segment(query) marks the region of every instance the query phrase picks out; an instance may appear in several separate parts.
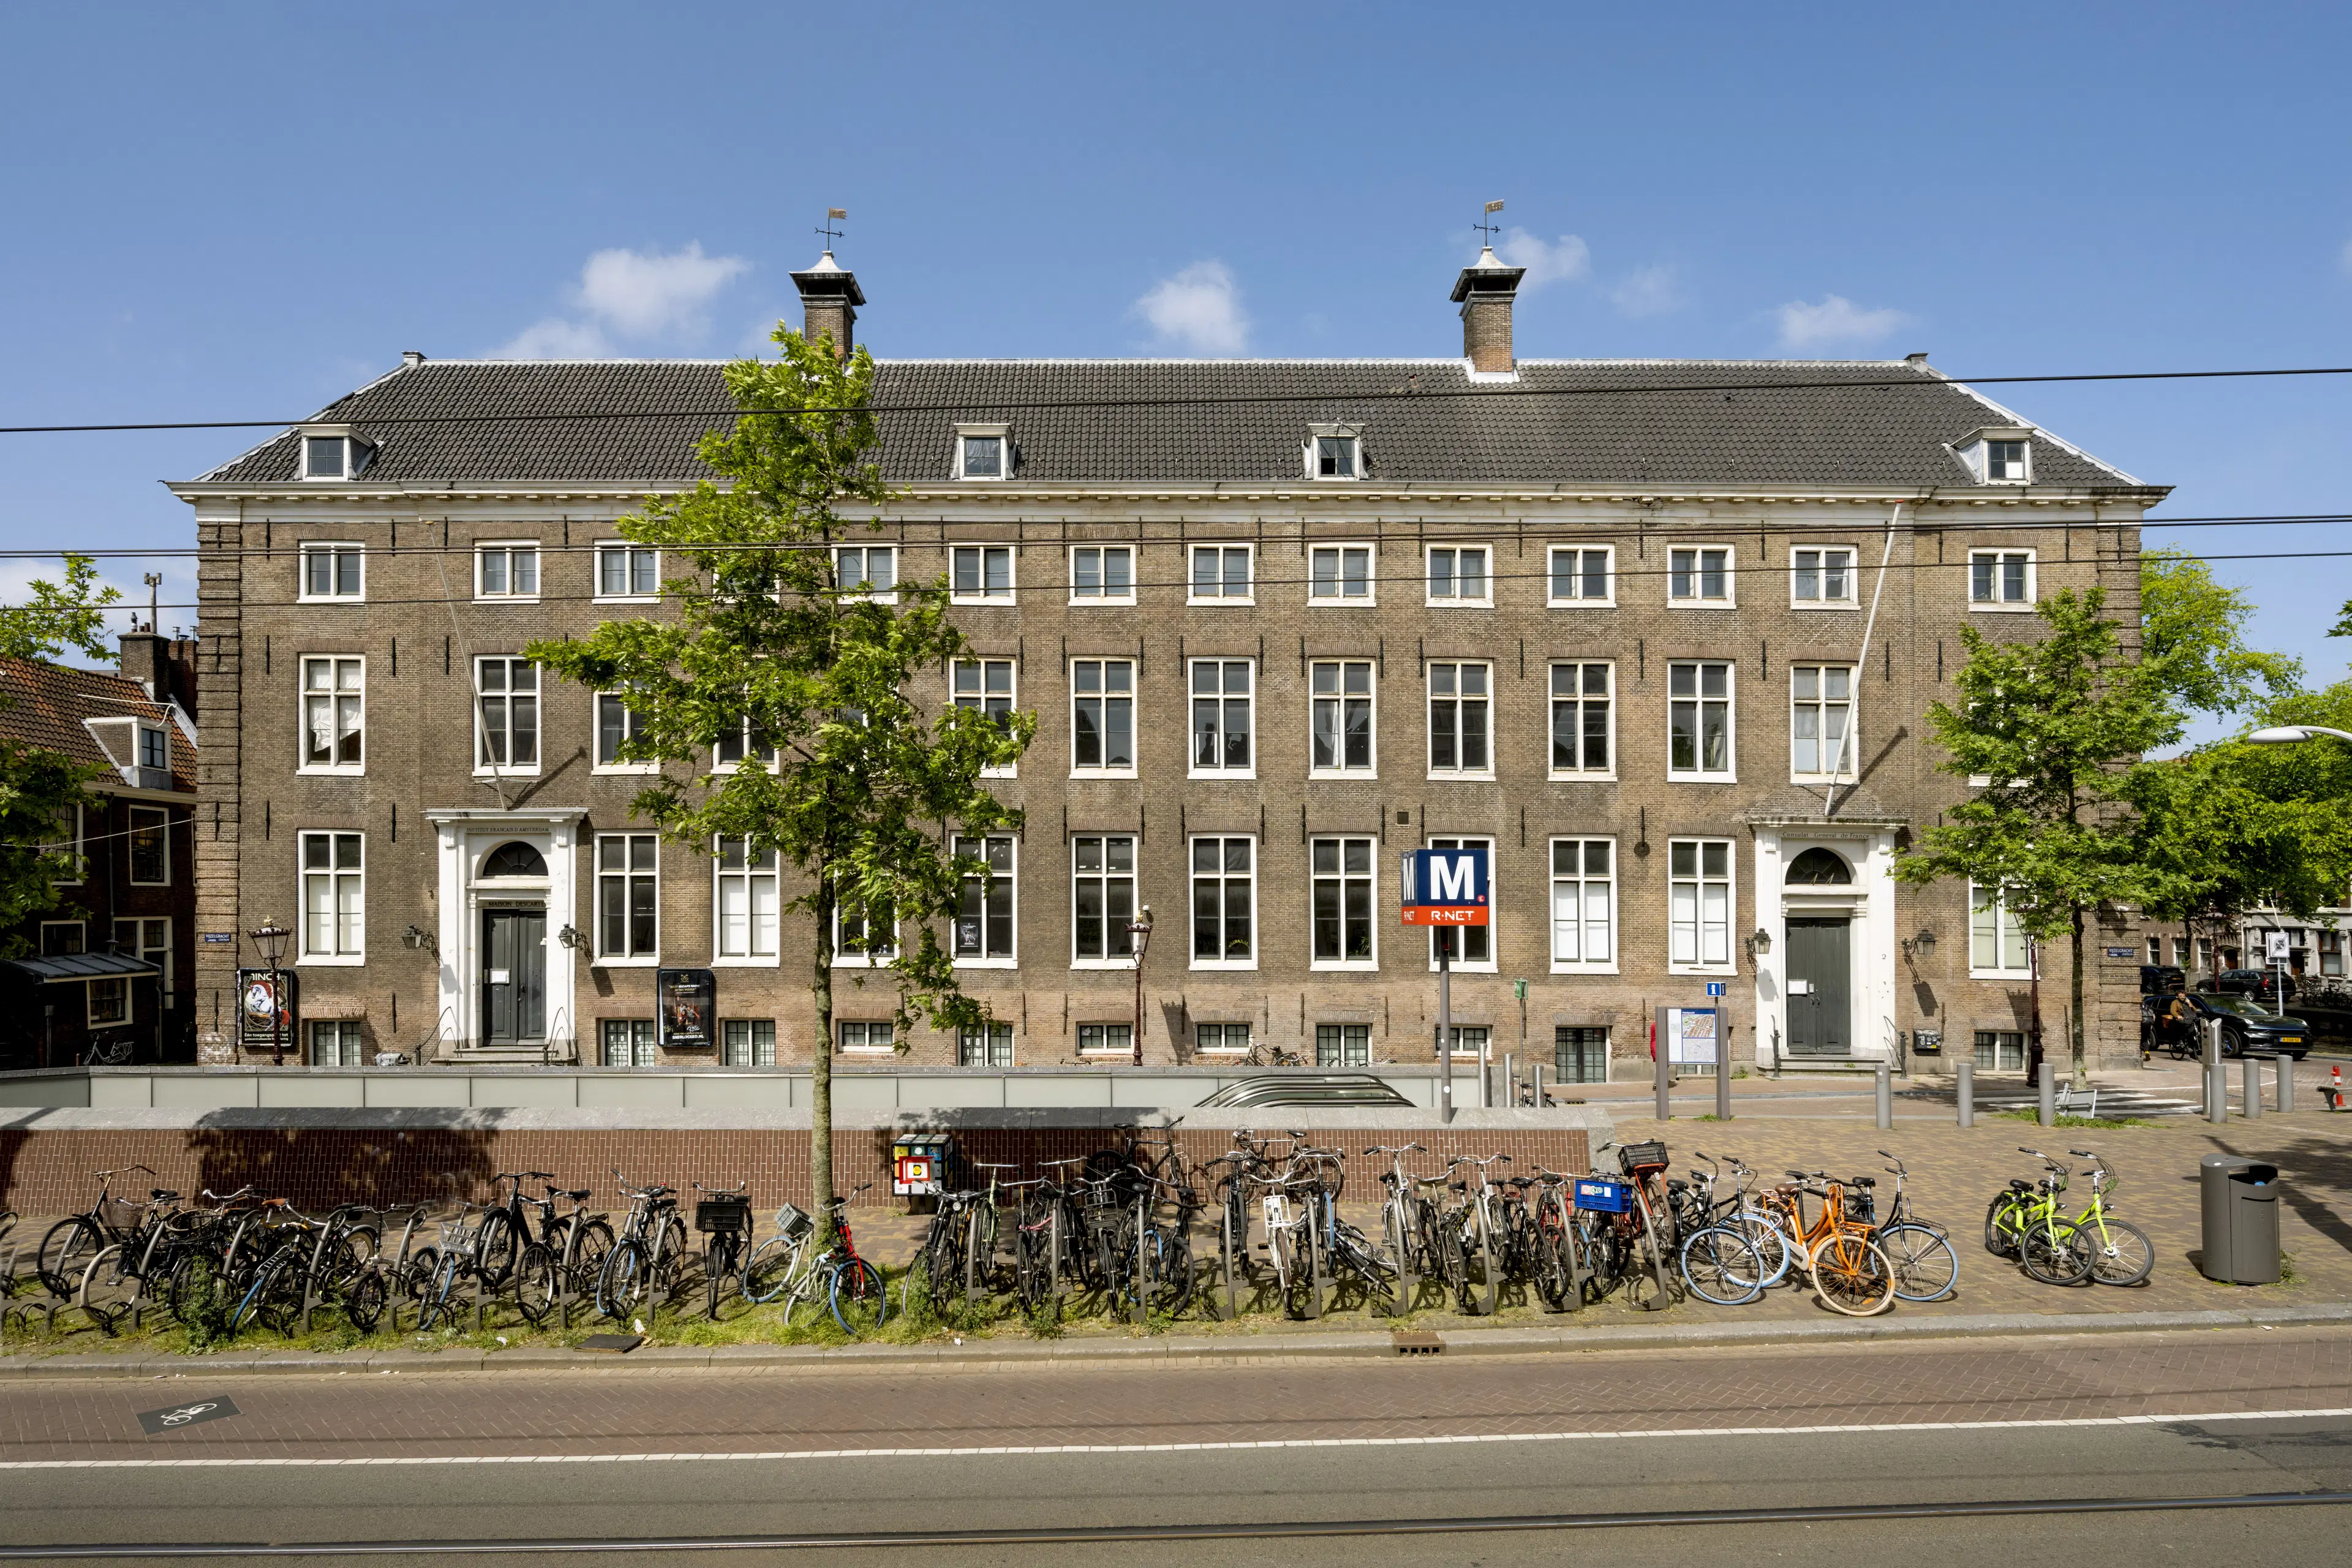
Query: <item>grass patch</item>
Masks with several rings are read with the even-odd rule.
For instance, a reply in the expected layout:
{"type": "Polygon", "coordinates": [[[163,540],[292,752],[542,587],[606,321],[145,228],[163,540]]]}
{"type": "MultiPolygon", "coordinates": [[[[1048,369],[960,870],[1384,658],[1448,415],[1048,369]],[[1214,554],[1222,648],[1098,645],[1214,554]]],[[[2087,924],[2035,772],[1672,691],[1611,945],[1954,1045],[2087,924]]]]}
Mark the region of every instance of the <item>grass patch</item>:
{"type": "MultiPolygon", "coordinates": [[[[2112,1118],[2061,1115],[2055,1118],[2053,1125],[2060,1128],[2104,1130],[2158,1127],[2162,1124],[2151,1119],[2130,1117],[2112,1118]]],[[[1988,1119],[2005,1120],[2039,1124],[2038,1112],[2031,1110],[1996,1111],[1988,1119]]]]}

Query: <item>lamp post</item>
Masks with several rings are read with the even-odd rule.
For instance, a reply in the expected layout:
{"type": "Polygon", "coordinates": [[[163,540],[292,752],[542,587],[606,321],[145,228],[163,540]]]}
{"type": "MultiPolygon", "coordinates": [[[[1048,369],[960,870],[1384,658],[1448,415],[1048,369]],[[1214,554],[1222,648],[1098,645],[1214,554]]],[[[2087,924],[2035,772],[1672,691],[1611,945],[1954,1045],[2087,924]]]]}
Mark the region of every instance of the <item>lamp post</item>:
{"type": "Polygon", "coordinates": [[[249,933],[270,973],[271,1033],[273,1066],[282,1067],[284,1051],[283,1026],[286,1013],[281,966],[285,947],[290,932],[272,919],[249,933]]]}
{"type": "Polygon", "coordinates": [[[1131,1064],[1139,1068],[1143,1064],[1144,1011],[1143,988],[1143,963],[1152,929],[1152,917],[1150,905],[1139,907],[1137,919],[1124,928],[1133,939],[1133,967],[1135,977],[1135,999],[1131,1049],[1131,1064]]]}
{"type": "Polygon", "coordinates": [[[2258,744],[2293,744],[2305,742],[2317,736],[2324,735],[2352,742],[2352,732],[2317,725],[2290,725],[2256,730],[2243,738],[2247,742],[2258,744]]]}

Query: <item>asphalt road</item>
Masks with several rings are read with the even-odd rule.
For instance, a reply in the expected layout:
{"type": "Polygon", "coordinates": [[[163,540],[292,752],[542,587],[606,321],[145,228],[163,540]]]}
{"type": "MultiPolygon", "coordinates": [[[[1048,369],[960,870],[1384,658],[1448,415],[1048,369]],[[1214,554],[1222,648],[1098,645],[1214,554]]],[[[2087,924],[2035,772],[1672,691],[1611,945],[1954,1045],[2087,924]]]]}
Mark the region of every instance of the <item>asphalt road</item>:
{"type": "MultiPolygon", "coordinates": [[[[107,1542],[647,1542],[726,1536],[1265,1527],[1601,1514],[1684,1517],[1699,1510],[2352,1492],[2352,1334],[2282,1331],[1774,1352],[1635,1355],[916,1376],[491,1375],[21,1384],[0,1389],[0,1553],[107,1542]],[[226,1395],[240,1414],[148,1436],[138,1412],[226,1395]]],[[[901,1541],[798,1557],[951,1565],[1215,1563],[1519,1564],[1598,1552],[1662,1564],[1851,1557],[1924,1563],[2341,1563],[2352,1555],[2352,1505],[1373,1533],[946,1543],[901,1541]]],[[[709,1563],[710,1552],[655,1548],[626,1556],[709,1563]]],[[[465,1562],[551,1560],[494,1545],[465,1562]]]]}

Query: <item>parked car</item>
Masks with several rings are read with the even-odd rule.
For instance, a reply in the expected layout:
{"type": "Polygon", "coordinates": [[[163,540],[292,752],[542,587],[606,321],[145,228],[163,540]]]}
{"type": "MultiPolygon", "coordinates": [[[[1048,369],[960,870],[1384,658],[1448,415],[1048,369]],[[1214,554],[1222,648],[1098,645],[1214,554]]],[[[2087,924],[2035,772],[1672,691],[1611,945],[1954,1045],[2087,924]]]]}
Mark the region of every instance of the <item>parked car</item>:
{"type": "MultiPolygon", "coordinates": [[[[2274,1012],[2254,998],[2240,994],[2190,992],[2184,998],[2198,1017],[2200,1032],[2205,1020],[2219,1018],[2222,1024],[2222,1055],[2231,1058],[2247,1054],[2284,1056],[2299,1060],[2309,1051],[2313,1030],[2305,1020],[2274,1012]]],[[[2193,1058],[2201,1053],[2201,1040],[2176,1037],[2163,1042],[2175,1057],[2193,1058]]]]}
{"type": "MultiPolygon", "coordinates": [[[[2221,972],[2217,975],[2199,983],[2198,991],[2210,994],[2252,995],[2266,1002],[2274,1002],[2279,973],[2273,969],[2234,969],[2221,972]]],[[[2285,975],[2285,999],[2291,1003],[2298,992],[2298,983],[2291,973],[2285,975]]]]}
{"type": "Polygon", "coordinates": [[[2139,966],[2140,990],[2143,995],[2159,995],[2183,988],[2186,980],[2182,969],[2175,965],[2144,964],[2139,966]]]}

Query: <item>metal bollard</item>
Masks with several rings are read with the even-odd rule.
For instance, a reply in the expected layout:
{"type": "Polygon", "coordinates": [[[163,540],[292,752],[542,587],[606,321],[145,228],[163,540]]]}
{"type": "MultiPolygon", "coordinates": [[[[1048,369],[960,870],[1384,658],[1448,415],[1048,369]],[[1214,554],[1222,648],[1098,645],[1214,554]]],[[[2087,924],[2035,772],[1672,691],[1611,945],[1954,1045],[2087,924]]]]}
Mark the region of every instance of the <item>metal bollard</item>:
{"type": "Polygon", "coordinates": [[[2040,1066],[2037,1076],[2039,1125],[2046,1128],[2054,1126],[2056,1121],[2054,1073],[2051,1063],[2045,1059],[2040,1066]]]}
{"type": "Polygon", "coordinates": [[[2222,1026],[2219,1019],[2209,1019],[2206,1023],[2204,1059],[2204,1082],[2207,1120],[2213,1124],[2224,1124],[2228,1118],[2225,1069],[2221,1058],[2222,1026]]]}
{"type": "Polygon", "coordinates": [[[2259,1059],[2249,1053],[2242,1057],[2242,1103],[2243,1115],[2250,1120],[2259,1118],[2263,1113],[2261,1081],[2261,1065],[2259,1059]]]}
{"type": "Polygon", "coordinates": [[[1894,1125],[1892,1097],[1892,1068],[1889,1062],[1880,1061],[1875,1067],[1875,1097],[1876,1126],[1880,1131],[1891,1130],[1894,1125]]]}
{"type": "Polygon", "coordinates": [[[1958,1125],[1964,1129],[1973,1128],[1975,1121],[1973,1074],[1974,1065],[1972,1061],[1964,1061],[1955,1064],[1955,1073],[1958,1110],[1958,1125]]]}
{"type": "Polygon", "coordinates": [[[2278,1059],[2278,1073],[2276,1108],[2279,1112],[2285,1113],[2294,1110],[2295,1059],[2282,1054],[2278,1059]]]}

